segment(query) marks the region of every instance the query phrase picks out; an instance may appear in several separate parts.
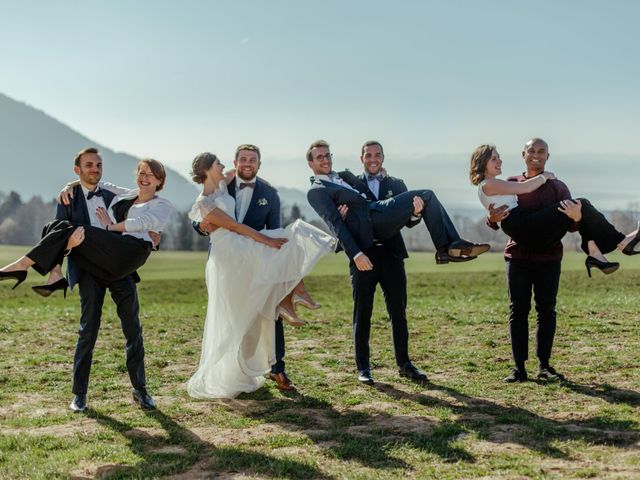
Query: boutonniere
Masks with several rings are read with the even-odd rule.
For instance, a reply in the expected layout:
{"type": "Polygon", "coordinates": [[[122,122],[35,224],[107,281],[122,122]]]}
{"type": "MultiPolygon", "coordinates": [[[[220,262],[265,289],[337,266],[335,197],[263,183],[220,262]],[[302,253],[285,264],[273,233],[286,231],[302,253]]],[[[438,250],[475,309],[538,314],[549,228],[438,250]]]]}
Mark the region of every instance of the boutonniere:
{"type": "Polygon", "coordinates": [[[393,192],[392,190],[388,190],[385,198],[388,199],[392,197],[393,197],[393,192]]]}
{"type": "Polygon", "coordinates": [[[257,200],[257,204],[260,206],[263,206],[268,205],[268,202],[266,198],[261,198],[257,200]]]}

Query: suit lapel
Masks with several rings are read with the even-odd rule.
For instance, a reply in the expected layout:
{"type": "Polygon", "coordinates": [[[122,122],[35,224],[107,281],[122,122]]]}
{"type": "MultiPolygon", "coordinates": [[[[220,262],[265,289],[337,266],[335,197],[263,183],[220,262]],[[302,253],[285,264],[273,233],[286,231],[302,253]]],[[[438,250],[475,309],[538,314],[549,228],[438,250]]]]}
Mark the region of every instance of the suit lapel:
{"type": "Polygon", "coordinates": [[[236,197],[236,182],[235,179],[232,183],[227,186],[228,194],[234,198],[236,197]]]}
{"type": "Polygon", "coordinates": [[[389,183],[388,176],[385,176],[379,183],[379,193],[378,198],[379,200],[383,200],[388,198],[387,195],[388,193],[391,189],[389,185],[389,183]]]}
{"type": "Polygon", "coordinates": [[[74,192],[76,203],[76,209],[78,213],[82,220],[82,224],[90,225],[90,218],[87,205],[85,196],[81,186],[77,186],[75,194],[74,192]]]}

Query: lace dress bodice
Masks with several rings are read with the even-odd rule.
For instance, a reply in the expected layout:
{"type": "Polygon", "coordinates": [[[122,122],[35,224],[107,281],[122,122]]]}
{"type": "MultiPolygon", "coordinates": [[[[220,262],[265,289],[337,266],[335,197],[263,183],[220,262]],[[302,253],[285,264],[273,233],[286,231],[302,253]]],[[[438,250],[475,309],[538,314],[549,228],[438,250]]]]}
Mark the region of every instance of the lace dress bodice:
{"type": "Polygon", "coordinates": [[[216,208],[220,209],[230,216],[235,219],[235,199],[229,195],[225,182],[221,181],[218,189],[209,195],[200,194],[196,199],[189,214],[189,218],[193,221],[200,222],[205,218],[207,214],[216,208]]]}

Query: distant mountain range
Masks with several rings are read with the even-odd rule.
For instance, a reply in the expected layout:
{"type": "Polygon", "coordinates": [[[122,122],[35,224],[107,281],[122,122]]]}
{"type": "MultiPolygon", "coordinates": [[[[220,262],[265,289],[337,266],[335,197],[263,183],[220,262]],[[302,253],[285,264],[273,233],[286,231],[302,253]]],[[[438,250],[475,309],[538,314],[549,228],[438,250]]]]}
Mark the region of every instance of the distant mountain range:
{"type": "MultiPolygon", "coordinates": [[[[138,159],[126,153],[115,152],[107,147],[87,138],[43,112],[24,103],[18,102],[0,93],[0,167],[2,171],[0,190],[4,192],[15,190],[25,199],[38,194],[46,201],[54,198],[65,183],[77,178],[72,170],[75,153],[89,146],[96,146],[100,150],[104,165],[104,179],[123,186],[134,186],[133,174],[138,159]]],[[[167,185],[162,194],[180,209],[187,209],[197,194],[197,188],[186,179],[169,168],[167,172],[167,185]]]]}
{"type": "MultiPolygon", "coordinates": [[[[138,159],[131,155],[113,150],[80,134],[42,111],[0,93],[0,192],[18,191],[25,200],[39,194],[46,202],[56,196],[61,186],[75,177],[72,170],[74,154],[89,145],[100,148],[104,162],[104,179],[125,186],[133,186],[133,172],[138,159]]],[[[640,155],[629,155],[597,153],[552,155],[548,167],[569,186],[573,195],[588,197],[601,209],[640,209],[637,167],[640,163],[640,155]]],[[[452,215],[478,217],[484,215],[473,188],[468,181],[468,154],[397,155],[388,152],[385,164],[392,175],[405,179],[409,188],[433,188],[452,215]]],[[[188,210],[199,189],[183,176],[168,167],[168,182],[163,194],[180,210],[188,210]]],[[[307,202],[306,192],[293,188],[280,187],[276,184],[285,209],[297,203],[306,219],[318,218],[307,202]]],[[[519,155],[502,152],[504,175],[516,174],[522,171],[523,165],[519,155]]],[[[359,162],[336,162],[337,167],[349,166],[355,173],[359,168],[359,162]]],[[[283,174],[288,167],[287,159],[281,159],[283,174]]]]}
{"type": "MultiPolygon", "coordinates": [[[[116,152],[98,142],[86,137],[42,111],[4,95],[0,93],[0,168],[2,172],[0,176],[0,192],[5,194],[13,190],[17,192],[26,200],[37,194],[46,201],[55,197],[65,183],[76,178],[72,170],[74,154],[89,146],[95,146],[100,150],[104,163],[104,179],[123,186],[133,186],[133,172],[138,161],[134,156],[121,152],[116,152]]],[[[199,191],[198,187],[170,168],[167,168],[168,180],[162,195],[167,198],[180,210],[188,210],[199,191]]],[[[283,206],[289,208],[296,203],[307,218],[316,218],[315,212],[308,206],[305,192],[285,187],[278,188],[283,206]]]]}

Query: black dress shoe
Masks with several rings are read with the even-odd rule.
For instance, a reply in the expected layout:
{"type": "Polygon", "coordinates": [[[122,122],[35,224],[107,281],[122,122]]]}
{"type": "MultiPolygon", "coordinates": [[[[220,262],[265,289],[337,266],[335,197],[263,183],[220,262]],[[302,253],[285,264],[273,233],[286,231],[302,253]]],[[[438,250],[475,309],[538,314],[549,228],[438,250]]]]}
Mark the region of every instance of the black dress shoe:
{"type": "Polygon", "coordinates": [[[80,394],[75,396],[69,407],[72,412],[77,413],[81,413],[85,412],[87,408],[86,399],[86,394],[80,394]]]}
{"type": "Polygon", "coordinates": [[[405,377],[417,382],[423,382],[427,380],[427,375],[422,371],[416,367],[410,362],[408,362],[399,368],[399,373],[401,377],[405,377]]]}
{"type": "Polygon", "coordinates": [[[464,240],[460,239],[451,243],[448,248],[448,254],[450,258],[459,258],[476,257],[481,254],[487,252],[490,248],[490,244],[477,244],[464,240]]]}
{"type": "Polygon", "coordinates": [[[133,389],[132,394],[134,401],[139,404],[141,408],[148,410],[156,409],[156,404],[154,400],[148,393],[144,387],[139,389],[133,389]]]}
{"type": "Polygon", "coordinates": [[[450,262],[455,263],[465,262],[476,259],[478,257],[473,256],[450,257],[447,252],[436,252],[435,256],[436,264],[446,264],[450,262]]]}
{"type": "Polygon", "coordinates": [[[566,380],[565,376],[557,371],[551,366],[544,367],[540,366],[537,373],[537,379],[542,380],[553,380],[562,381],[566,380]]]}
{"type": "Polygon", "coordinates": [[[358,371],[358,381],[365,384],[372,385],[374,384],[374,380],[371,373],[370,369],[366,369],[358,371]]]}
{"type": "Polygon", "coordinates": [[[527,371],[523,369],[513,368],[512,373],[502,380],[507,383],[524,382],[528,381],[528,376],[527,371]]]}

